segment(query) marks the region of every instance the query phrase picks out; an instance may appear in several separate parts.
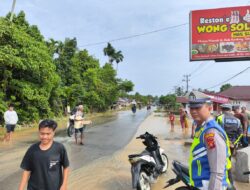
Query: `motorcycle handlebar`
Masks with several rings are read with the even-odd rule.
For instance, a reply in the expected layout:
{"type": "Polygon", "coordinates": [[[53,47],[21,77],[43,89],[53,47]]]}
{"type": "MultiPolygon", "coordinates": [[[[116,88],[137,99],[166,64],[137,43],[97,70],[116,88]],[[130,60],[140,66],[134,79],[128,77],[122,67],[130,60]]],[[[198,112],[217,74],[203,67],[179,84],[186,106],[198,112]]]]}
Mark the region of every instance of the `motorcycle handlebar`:
{"type": "MultiPolygon", "coordinates": [[[[143,139],[147,138],[143,135],[136,137],[136,139],[143,139]]],[[[153,138],[158,139],[157,137],[152,135],[153,138]]]]}

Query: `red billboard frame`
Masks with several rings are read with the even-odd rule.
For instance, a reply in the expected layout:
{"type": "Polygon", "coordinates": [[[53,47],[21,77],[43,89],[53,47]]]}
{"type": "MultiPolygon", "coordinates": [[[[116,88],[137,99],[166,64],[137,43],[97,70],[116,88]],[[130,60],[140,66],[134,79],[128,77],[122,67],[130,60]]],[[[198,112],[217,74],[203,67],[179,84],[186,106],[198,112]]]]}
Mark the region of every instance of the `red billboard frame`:
{"type": "Polygon", "coordinates": [[[250,6],[243,6],[239,7],[233,7],[213,9],[199,10],[195,10],[190,12],[190,61],[213,60],[219,61],[230,60],[250,60],[250,6]]]}

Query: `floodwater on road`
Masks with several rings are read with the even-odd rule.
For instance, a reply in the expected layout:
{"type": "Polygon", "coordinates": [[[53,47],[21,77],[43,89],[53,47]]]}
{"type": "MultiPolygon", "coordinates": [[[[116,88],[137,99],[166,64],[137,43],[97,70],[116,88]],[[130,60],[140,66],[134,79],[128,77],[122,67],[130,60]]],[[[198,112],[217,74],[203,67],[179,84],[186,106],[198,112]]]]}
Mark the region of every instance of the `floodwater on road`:
{"type": "MultiPolygon", "coordinates": [[[[74,145],[74,139],[66,137],[64,132],[57,133],[56,139],[64,144],[68,152],[70,158],[71,168],[68,187],[69,190],[132,190],[131,181],[130,164],[128,161],[128,155],[139,153],[145,148],[141,141],[134,138],[147,131],[157,136],[160,144],[169,158],[169,168],[166,174],[165,174],[158,179],[157,183],[152,185],[152,190],[159,190],[163,188],[167,180],[175,177],[171,169],[171,161],[178,160],[186,165],[189,157],[189,146],[184,146],[184,142],[189,139],[190,131],[182,132],[178,124],[175,128],[175,132],[171,132],[166,118],[161,114],[152,113],[148,118],[149,113],[145,111],[140,111],[134,115],[129,112],[122,112],[106,121],[92,128],[87,128],[86,133],[85,146],[74,145]]],[[[16,190],[20,179],[21,171],[19,167],[22,157],[27,148],[27,144],[22,148],[19,146],[0,152],[0,189],[4,187],[4,190],[16,190]]],[[[250,184],[241,184],[237,183],[238,190],[250,190],[250,184]]],[[[27,137],[27,142],[31,143],[35,138],[29,133],[30,138],[27,137]]],[[[180,183],[168,189],[173,190],[182,185],[180,183]]]]}
{"type": "MultiPolygon", "coordinates": [[[[69,189],[80,190],[84,189],[105,190],[132,190],[131,181],[130,164],[128,161],[128,155],[131,154],[140,153],[145,147],[140,140],[135,139],[135,137],[147,131],[157,136],[159,140],[161,146],[165,151],[169,158],[169,168],[166,174],[162,175],[158,180],[157,183],[152,185],[152,190],[158,190],[162,189],[165,185],[167,180],[175,177],[174,173],[171,170],[171,163],[173,160],[177,160],[185,164],[188,164],[190,146],[184,146],[184,142],[188,139],[190,140],[190,129],[186,132],[182,132],[179,126],[176,126],[175,132],[171,132],[168,124],[165,117],[161,117],[159,114],[154,114],[147,118],[142,124],[134,137],[126,147],[112,155],[104,157],[92,163],[86,167],[83,167],[73,172],[70,179],[69,189]]],[[[238,190],[250,190],[250,184],[244,184],[236,183],[238,190]]],[[[172,190],[184,184],[179,183],[167,189],[172,190]]]]}
{"type": "MultiPolygon", "coordinates": [[[[59,129],[56,134],[55,140],[63,143],[67,150],[69,156],[70,162],[71,175],[74,175],[78,170],[101,160],[104,158],[113,154],[127,145],[136,132],[138,127],[145,119],[148,116],[149,112],[143,110],[136,112],[136,115],[132,114],[131,111],[123,111],[110,117],[105,116],[93,121],[94,125],[86,128],[85,135],[85,145],[81,146],[74,143],[74,137],[67,137],[65,129],[59,129]]],[[[11,144],[0,144],[0,189],[9,190],[16,190],[20,180],[22,170],[18,168],[27,148],[38,139],[37,128],[33,128],[28,130],[17,132],[14,137],[15,142],[11,144]]],[[[66,126],[66,119],[62,125],[66,126]]],[[[74,182],[74,180],[69,182],[74,182]]]]}

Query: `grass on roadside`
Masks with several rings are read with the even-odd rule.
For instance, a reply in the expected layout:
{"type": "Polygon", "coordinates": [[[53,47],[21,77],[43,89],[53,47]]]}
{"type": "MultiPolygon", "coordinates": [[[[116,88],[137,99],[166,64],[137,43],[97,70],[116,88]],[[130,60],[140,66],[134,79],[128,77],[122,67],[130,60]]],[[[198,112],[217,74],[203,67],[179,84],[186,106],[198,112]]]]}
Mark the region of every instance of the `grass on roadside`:
{"type": "MultiPolygon", "coordinates": [[[[89,113],[85,115],[86,119],[89,120],[94,120],[101,119],[103,117],[110,117],[114,116],[117,112],[118,111],[106,111],[108,112],[100,113],[89,113]]],[[[22,125],[17,125],[15,129],[15,133],[19,133],[25,131],[34,130],[38,128],[38,123],[32,123],[28,124],[22,125]]],[[[61,130],[66,129],[66,127],[68,120],[68,116],[64,116],[64,117],[53,118],[58,124],[58,129],[61,130]]],[[[6,132],[6,128],[5,127],[0,125],[0,141],[2,140],[6,132]]]]}

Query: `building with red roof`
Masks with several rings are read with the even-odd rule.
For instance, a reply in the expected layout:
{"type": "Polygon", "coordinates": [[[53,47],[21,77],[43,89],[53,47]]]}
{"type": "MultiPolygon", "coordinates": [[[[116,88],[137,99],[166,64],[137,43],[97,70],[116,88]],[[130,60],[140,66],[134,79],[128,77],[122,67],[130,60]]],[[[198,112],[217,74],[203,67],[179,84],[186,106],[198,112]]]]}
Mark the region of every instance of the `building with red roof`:
{"type": "Polygon", "coordinates": [[[222,92],[221,92],[217,94],[226,97],[230,100],[229,102],[234,105],[235,104],[243,106],[246,106],[248,109],[249,111],[250,107],[250,86],[234,86],[230,88],[222,92]]]}

